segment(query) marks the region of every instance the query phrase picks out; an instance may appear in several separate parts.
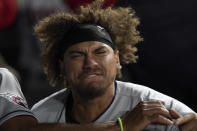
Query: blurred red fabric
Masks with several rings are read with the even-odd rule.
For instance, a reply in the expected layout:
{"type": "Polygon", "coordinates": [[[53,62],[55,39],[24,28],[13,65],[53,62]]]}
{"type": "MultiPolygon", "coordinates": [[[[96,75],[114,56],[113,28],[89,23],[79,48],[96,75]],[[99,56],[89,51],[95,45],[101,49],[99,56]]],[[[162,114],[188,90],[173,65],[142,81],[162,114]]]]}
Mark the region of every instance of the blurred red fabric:
{"type": "MultiPolygon", "coordinates": [[[[92,2],[93,1],[95,0],[66,0],[67,4],[68,5],[70,9],[74,10],[80,6],[83,5],[85,5],[92,2]]],[[[104,8],[109,6],[118,2],[118,0],[105,0],[104,4],[103,8],[104,6],[104,8]]]]}
{"type": "Polygon", "coordinates": [[[3,29],[7,27],[13,23],[15,21],[18,10],[16,0],[0,0],[0,29],[3,29]]]}

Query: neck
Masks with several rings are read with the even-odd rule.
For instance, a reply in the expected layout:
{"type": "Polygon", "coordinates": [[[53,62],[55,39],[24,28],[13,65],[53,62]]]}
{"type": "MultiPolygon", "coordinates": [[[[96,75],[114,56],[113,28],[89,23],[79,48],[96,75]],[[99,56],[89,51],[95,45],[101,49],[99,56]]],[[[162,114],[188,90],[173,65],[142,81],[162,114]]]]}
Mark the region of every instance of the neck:
{"type": "Polygon", "coordinates": [[[90,100],[84,99],[79,97],[79,96],[72,92],[73,96],[73,101],[72,116],[76,121],[82,124],[83,123],[89,123],[96,119],[96,118],[106,110],[111,103],[113,99],[115,93],[115,89],[114,82],[106,91],[103,95],[90,100]]]}

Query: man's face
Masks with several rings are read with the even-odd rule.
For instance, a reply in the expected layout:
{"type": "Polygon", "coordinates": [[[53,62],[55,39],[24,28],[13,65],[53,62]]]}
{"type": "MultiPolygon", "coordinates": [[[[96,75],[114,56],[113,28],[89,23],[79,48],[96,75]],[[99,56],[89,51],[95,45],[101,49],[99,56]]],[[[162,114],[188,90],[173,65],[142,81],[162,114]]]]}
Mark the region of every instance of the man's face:
{"type": "Polygon", "coordinates": [[[120,66],[119,60],[118,51],[114,52],[112,48],[109,46],[103,43],[95,41],[87,41],[89,42],[84,42],[78,43],[70,47],[65,51],[64,55],[64,59],[60,63],[62,71],[64,71],[68,83],[72,89],[82,97],[93,98],[99,96],[100,96],[105,93],[108,87],[113,86],[114,81],[116,76],[117,70],[120,66]]]}

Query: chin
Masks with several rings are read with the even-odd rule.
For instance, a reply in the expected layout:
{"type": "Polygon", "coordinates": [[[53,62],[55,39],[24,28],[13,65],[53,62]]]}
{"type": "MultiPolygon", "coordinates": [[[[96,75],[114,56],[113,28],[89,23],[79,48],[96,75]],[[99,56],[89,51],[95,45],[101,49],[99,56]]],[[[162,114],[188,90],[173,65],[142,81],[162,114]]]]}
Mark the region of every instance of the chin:
{"type": "Polygon", "coordinates": [[[94,84],[99,85],[101,85],[99,84],[105,83],[105,79],[103,78],[98,77],[93,79],[86,78],[88,79],[83,79],[83,82],[80,82],[81,84],[89,86],[92,85],[96,85],[94,84]]]}
{"type": "Polygon", "coordinates": [[[80,87],[79,85],[77,89],[76,89],[78,93],[82,98],[87,99],[91,99],[99,97],[106,93],[107,90],[109,86],[109,84],[105,83],[102,81],[92,81],[90,82],[85,84],[85,83],[80,85],[80,87]]]}

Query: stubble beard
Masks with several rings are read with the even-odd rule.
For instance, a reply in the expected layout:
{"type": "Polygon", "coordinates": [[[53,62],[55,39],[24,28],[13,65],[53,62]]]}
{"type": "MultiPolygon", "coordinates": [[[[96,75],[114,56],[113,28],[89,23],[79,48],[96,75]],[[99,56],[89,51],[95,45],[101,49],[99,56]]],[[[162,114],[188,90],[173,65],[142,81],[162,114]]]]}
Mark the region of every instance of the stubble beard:
{"type": "Polygon", "coordinates": [[[74,90],[78,96],[79,94],[80,98],[82,98],[84,100],[90,100],[101,96],[105,94],[108,88],[114,83],[115,77],[112,77],[104,82],[92,82],[85,86],[85,87],[82,85],[72,85],[73,92],[74,90]]]}

